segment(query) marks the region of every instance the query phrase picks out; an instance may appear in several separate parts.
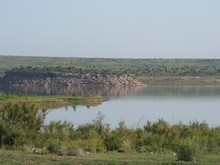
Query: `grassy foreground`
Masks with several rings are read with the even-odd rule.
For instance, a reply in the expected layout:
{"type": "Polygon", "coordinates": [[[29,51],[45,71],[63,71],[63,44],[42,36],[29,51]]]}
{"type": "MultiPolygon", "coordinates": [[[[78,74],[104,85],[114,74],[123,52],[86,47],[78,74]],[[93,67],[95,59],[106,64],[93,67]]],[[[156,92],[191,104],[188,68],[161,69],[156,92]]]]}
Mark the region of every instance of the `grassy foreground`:
{"type": "Polygon", "coordinates": [[[0,164],[7,165],[20,165],[18,164],[27,165],[35,164],[42,165],[73,165],[71,164],[78,165],[80,164],[85,165],[140,165],[167,165],[174,164],[178,165],[183,164],[199,164],[212,165],[220,163],[220,157],[217,155],[203,155],[199,156],[195,162],[186,162],[176,161],[176,157],[171,154],[157,154],[153,155],[144,153],[116,153],[94,154],[88,154],[84,156],[58,156],[50,154],[48,155],[40,155],[27,153],[19,151],[0,150],[0,164]]]}
{"type": "Polygon", "coordinates": [[[117,128],[111,129],[109,124],[104,122],[104,116],[99,112],[97,118],[90,123],[83,124],[75,128],[73,124],[67,122],[53,121],[46,125],[43,123],[47,112],[43,110],[39,111],[34,105],[19,104],[8,103],[0,113],[0,164],[220,164],[220,145],[219,141],[220,137],[220,127],[209,127],[207,123],[192,122],[188,125],[179,124],[171,125],[160,118],[157,123],[148,121],[146,125],[142,128],[129,128],[122,120],[119,124],[117,128]]]}

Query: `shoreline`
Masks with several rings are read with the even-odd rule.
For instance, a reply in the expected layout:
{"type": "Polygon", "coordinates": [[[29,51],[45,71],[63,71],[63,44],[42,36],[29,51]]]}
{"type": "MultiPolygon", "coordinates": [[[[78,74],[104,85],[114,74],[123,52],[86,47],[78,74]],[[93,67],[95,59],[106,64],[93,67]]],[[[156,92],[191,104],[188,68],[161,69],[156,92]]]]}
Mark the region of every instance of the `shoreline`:
{"type": "Polygon", "coordinates": [[[94,106],[98,105],[107,100],[99,96],[54,96],[50,96],[30,95],[18,95],[12,94],[14,95],[7,94],[3,94],[1,95],[0,96],[0,109],[4,108],[4,105],[8,103],[18,103],[33,104],[37,106],[38,108],[43,109],[59,108],[67,106],[77,106],[81,105],[86,106],[94,106]]]}
{"type": "Polygon", "coordinates": [[[220,85],[220,77],[218,76],[200,76],[202,77],[196,76],[185,76],[167,77],[163,76],[159,77],[160,76],[156,77],[139,77],[139,80],[145,84],[149,85],[147,86],[152,86],[165,85],[163,86],[172,85],[178,86],[191,85],[220,85]]]}

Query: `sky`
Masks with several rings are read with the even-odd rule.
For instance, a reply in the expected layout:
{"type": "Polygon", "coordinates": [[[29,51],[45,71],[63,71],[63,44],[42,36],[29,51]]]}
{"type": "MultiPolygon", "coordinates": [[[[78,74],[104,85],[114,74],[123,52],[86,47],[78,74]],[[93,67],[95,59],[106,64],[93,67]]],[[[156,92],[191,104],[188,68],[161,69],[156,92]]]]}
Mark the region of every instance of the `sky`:
{"type": "Polygon", "coordinates": [[[220,58],[220,0],[0,0],[0,55],[48,56],[87,57],[122,58],[220,58]]]}

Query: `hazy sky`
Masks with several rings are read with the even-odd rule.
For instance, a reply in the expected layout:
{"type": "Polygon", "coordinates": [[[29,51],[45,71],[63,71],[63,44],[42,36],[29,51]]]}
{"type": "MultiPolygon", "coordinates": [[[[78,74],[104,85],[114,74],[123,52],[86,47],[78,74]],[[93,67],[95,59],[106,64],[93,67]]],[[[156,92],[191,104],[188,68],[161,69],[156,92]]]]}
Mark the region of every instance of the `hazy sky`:
{"type": "Polygon", "coordinates": [[[92,57],[142,58],[220,58],[220,0],[0,0],[0,55],[7,55],[53,56],[92,57]]]}

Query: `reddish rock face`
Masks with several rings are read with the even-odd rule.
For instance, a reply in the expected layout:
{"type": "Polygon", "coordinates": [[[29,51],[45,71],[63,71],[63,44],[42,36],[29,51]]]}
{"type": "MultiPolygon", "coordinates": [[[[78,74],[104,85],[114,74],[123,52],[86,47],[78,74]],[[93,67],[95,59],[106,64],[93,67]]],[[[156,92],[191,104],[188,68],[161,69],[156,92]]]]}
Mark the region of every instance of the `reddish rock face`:
{"type": "Polygon", "coordinates": [[[7,78],[2,78],[2,82],[13,85],[29,86],[33,85],[37,85],[46,87],[53,86],[84,86],[88,85],[101,86],[143,86],[145,85],[141,82],[129,76],[102,76],[98,74],[84,74],[79,78],[70,75],[66,76],[66,75],[63,76],[59,74],[59,76],[55,77],[41,77],[37,76],[33,77],[19,77],[19,75],[16,79],[14,75],[11,79],[8,75],[7,78]]]}

